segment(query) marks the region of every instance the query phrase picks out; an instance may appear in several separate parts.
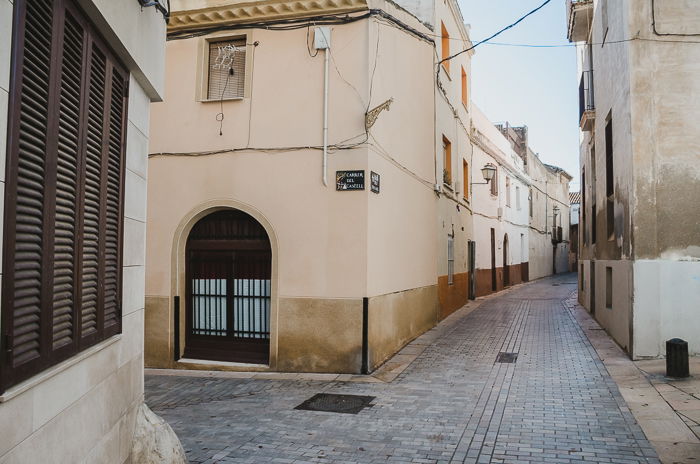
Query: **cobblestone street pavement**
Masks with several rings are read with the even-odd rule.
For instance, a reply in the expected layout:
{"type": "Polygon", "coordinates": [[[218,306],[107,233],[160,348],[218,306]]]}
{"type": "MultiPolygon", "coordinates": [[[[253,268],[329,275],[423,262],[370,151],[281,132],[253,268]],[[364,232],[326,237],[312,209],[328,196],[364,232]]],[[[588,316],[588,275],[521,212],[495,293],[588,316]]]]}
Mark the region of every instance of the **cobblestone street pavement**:
{"type": "Polygon", "coordinates": [[[576,275],[563,275],[526,284],[489,298],[471,313],[463,310],[448,318],[449,328],[429,346],[399,375],[390,383],[299,380],[273,380],[147,375],[146,380],[146,400],[151,408],[170,423],[182,441],[191,463],[291,463],[320,462],[361,463],[546,463],[655,463],[659,462],[597,354],[563,302],[576,288],[576,275]],[[376,396],[372,406],[355,415],[297,410],[293,408],[319,392],[376,396]],[[499,352],[518,352],[516,363],[495,363],[499,352]]]}

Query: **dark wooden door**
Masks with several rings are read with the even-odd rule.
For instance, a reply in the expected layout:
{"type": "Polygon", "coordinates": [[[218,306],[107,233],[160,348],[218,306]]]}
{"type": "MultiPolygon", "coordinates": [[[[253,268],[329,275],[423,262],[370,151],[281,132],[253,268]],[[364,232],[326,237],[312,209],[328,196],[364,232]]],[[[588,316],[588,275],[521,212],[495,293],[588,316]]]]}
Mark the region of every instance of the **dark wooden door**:
{"type": "Polygon", "coordinates": [[[263,228],[256,220],[242,211],[226,210],[209,215],[196,224],[191,233],[187,245],[186,342],[184,356],[188,358],[266,364],[269,360],[271,286],[271,252],[269,240],[263,228]]]}
{"type": "Polygon", "coordinates": [[[503,268],[504,278],[503,276],[504,287],[510,286],[510,268],[508,260],[508,254],[509,242],[507,234],[504,236],[503,247],[503,268]]]}
{"type": "Polygon", "coordinates": [[[497,291],[496,256],[495,229],[491,228],[490,230],[491,236],[491,269],[492,287],[492,291],[497,291]]]}

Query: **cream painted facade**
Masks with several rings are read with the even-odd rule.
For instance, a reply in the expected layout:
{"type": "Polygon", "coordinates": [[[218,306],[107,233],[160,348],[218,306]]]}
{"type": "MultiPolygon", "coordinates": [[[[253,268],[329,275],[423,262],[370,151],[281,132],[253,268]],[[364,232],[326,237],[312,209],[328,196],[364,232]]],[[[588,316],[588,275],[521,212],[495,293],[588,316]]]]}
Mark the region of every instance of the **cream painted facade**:
{"type": "Polygon", "coordinates": [[[475,169],[472,196],[474,200],[474,226],[476,246],[476,295],[481,296],[500,290],[508,286],[528,280],[529,256],[529,222],[527,197],[530,184],[530,180],[525,170],[524,160],[518,155],[498,127],[494,126],[476,106],[472,104],[473,113],[472,124],[472,141],[474,146],[473,165],[475,169]],[[495,178],[487,184],[482,177],[481,168],[489,163],[497,167],[495,178]],[[495,181],[497,188],[491,186],[495,181]]]}
{"type": "MultiPolygon", "coordinates": [[[[97,25],[103,36],[131,73],[129,88],[124,204],[122,332],[8,389],[0,395],[0,463],[36,463],[127,462],[130,456],[137,413],[143,402],[143,347],[147,157],[150,103],[159,100],[163,95],[165,19],[152,8],[141,8],[138,2],[114,2],[106,0],[85,0],[80,3],[90,21],[97,25]]],[[[4,185],[8,115],[8,94],[10,87],[14,3],[9,0],[0,0],[0,161],[3,165],[0,174],[4,185]]]]}
{"type": "MultiPolygon", "coordinates": [[[[471,115],[471,57],[474,51],[469,51],[449,61],[448,65],[439,65],[437,76],[438,85],[434,85],[435,107],[432,123],[435,129],[435,186],[437,198],[436,245],[440,320],[465,304],[469,296],[468,287],[470,278],[469,265],[468,242],[473,240],[472,193],[469,187],[472,180],[480,181],[480,171],[477,178],[472,177],[472,166],[473,148],[470,139],[471,115]],[[446,142],[450,149],[449,163],[445,154],[446,142]],[[464,162],[468,163],[467,180],[464,175],[464,162]],[[450,277],[450,266],[452,266],[452,277],[450,277]]],[[[450,39],[446,41],[436,37],[436,63],[445,56],[451,56],[472,45],[458,3],[451,1],[432,1],[428,4],[434,5],[433,27],[434,35],[439,36],[446,32],[450,39]]],[[[421,110],[425,117],[431,117],[426,107],[421,110]]],[[[437,68],[434,63],[432,67],[434,75],[437,68]]]]}
{"type": "Polygon", "coordinates": [[[578,43],[578,59],[583,98],[580,145],[582,184],[579,260],[580,301],[633,359],[660,357],[665,354],[665,340],[677,337],[688,341],[690,354],[700,354],[700,319],[696,311],[700,304],[700,213],[694,202],[700,197],[700,170],[697,151],[700,138],[695,122],[699,114],[700,83],[696,77],[699,71],[700,10],[684,0],[665,0],[653,2],[620,1],[616,2],[584,1],[569,5],[569,39],[578,43]]]}
{"type": "MultiPolygon", "coordinates": [[[[377,366],[413,338],[434,325],[439,317],[438,280],[445,241],[435,237],[435,221],[443,204],[436,196],[438,164],[435,148],[435,48],[432,28],[393,3],[356,1],[339,6],[332,2],[319,4],[321,13],[359,16],[376,7],[395,19],[389,20],[377,15],[330,27],[331,43],[328,82],[328,187],[322,183],[322,161],[324,81],[324,51],[313,51],[314,29],[276,30],[247,26],[243,20],[225,21],[229,29],[194,37],[174,37],[167,42],[166,101],[153,105],[147,243],[146,362],[148,366],[360,373],[365,360],[368,370],[377,366]],[[195,222],[221,209],[244,211],[263,226],[272,247],[269,362],[243,365],[182,357],[187,350],[187,272],[186,243],[195,222]],[[246,45],[245,91],[241,99],[201,101],[199,90],[205,81],[207,41],[244,36],[246,45]],[[364,170],[366,189],[357,191],[337,191],[334,180],[340,170],[364,170]],[[365,112],[387,101],[392,103],[365,132],[365,112]],[[380,174],[380,193],[370,191],[370,172],[380,174]],[[221,111],[225,115],[221,129],[216,117],[221,111]],[[176,325],[182,328],[176,341],[176,325]]],[[[174,2],[170,33],[217,24],[218,18],[260,14],[259,22],[284,18],[311,21],[308,7],[298,2],[266,2],[270,9],[242,13],[249,6],[235,2],[174,2]],[[212,6],[203,12],[177,10],[212,6]]],[[[450,219],[465,237],[472,226],[465,217],[450,219]]],[[[456,122],[451,115],[443,131],[459,144],[452,132],[456,122]]],[[[431,22],[446,12],[430,11],[431,22]]],[[[452,64],[468,65],[468,55],[452,64]]]]}

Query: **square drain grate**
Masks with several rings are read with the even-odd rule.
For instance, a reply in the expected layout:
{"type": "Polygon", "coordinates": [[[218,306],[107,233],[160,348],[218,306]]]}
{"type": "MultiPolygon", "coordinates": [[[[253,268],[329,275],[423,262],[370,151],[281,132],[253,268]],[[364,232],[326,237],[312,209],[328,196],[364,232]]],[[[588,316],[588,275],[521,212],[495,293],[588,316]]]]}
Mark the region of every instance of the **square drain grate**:
{"type": "Polygon", "coordinates": [[[372,396],[346,395],[321,393],[313,396],[294,408],[299,410],[319,411],[352,414],[356,414],[366,407],[371,407],[370,403],[376,398],[372,396]]]}
{"type": "Polygon", "coordinates": [[[510,352],[501,352],[497,355],[496,362],[499,363],[515,363],[517,359],[518,355],[518,353],[510,352]]]}

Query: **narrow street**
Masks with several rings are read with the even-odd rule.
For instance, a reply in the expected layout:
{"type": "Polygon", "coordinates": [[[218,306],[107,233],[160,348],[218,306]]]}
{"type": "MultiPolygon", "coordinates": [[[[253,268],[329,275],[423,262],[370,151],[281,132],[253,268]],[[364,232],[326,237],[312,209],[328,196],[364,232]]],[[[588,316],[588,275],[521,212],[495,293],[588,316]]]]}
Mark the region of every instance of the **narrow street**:
{"type": "Polygon", "coordinates": [[[566,274],[533,282],[485,299],[476,310],[461,309],[435,329],[402,350],[405,355],[427,344],[419,355],[393,381],[326,381],[303,375],[291,380],[160,375],[145,376],[146,403],[171,424],[184,446],[191,463],[341,462],[346,463],[439,463],[456,462],[479,463],[575,463],[580,462],[659,463],[655,453],[629,411],[618,390],[575,318],[563,303],[576,289],[576,275],[566,274]],[[356,414],[307,411],[294,408],[317,393],[366,395],[375,397],[370,406],[356,414]],[[518,353],[515,363],[495,362],[500,352],[518,353]],[[437,330],[442,336],[430,337],[437,330]]]}

